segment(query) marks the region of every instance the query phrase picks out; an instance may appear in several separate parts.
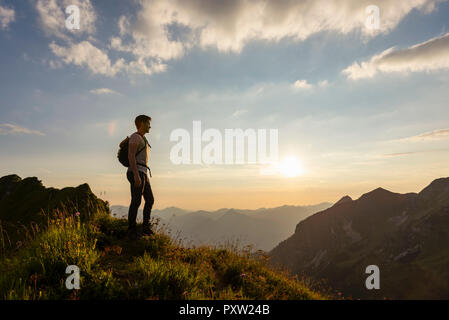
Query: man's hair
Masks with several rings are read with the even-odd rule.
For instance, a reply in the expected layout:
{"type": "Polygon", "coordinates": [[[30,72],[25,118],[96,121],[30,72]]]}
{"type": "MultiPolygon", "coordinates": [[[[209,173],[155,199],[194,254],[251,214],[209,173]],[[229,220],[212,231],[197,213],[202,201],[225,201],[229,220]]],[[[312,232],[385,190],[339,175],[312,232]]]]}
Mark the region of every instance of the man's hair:
{"type": "Polygon", "coordinates": [[[151,117],[150,117],[146,115],[140,115],[135,118],[135,124],[137,128],[139,128],[141,123],[148,121],[148,120],[151,121],[151,117]]]}

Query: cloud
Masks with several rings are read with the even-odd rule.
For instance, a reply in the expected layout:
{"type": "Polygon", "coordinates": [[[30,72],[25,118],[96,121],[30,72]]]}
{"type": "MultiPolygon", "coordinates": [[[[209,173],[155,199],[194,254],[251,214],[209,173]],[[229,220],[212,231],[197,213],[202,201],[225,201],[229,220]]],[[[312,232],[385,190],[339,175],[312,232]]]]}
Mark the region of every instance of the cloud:
{"type": "Polygon", "coordinates": [[[15,10],[13,9],[1,6],[0,7],[0,29],[7,29],[10,23],[12,23],[14,20],[15,22],[15,10]]]}
{"type": "MultiPolygon", "coordinates": [[[[187,27],[193,35],[184,39],[188,41],[196,41],[203,48],[211,46],[221,51],[230,51],[239,52],[248,41],[258,39],[263,40],[278,41],[283,38],[290,37],[294,40],[303,40],[316,33],[323,31],[333,31],[345,34],[355,30],[360,30],[363,34],[372,35],[373,31],[364,26],[367,19],[366,9],[373,1],[353,0],[309,0],[299,1],[295,0],[277,1],[258,0],[260,1],[240,0],[225,1],[219,0],[176,0],[172,1],[158,0],[141,0],[142,8],[139,14],[134,30],[136,40],[153,39],[168,46],[172,45],[179,49],[177,40],[170,40],[166,26],[176,23],[187,27]]],[[[399,3],[394,0],[375,1],[382,13],[379,32],[385,32],[394,28],[411,10],[416,9],[428,12],[434,9],[436,0],[410,0],[399,3]]],[[[161,54],[167,54],[167,47],[161,49],[161,54]]]]}
{"type": "Polygon", "coordinates": [[[313,85],[310,84],[306,81],[308,80],[298,80],[294,82],[293,87],[296,89],[309,89],[313,88],[313,85]]]}
{"type": "Polygon", "coordinates": [[[113,76],[125,67],[124,59],[119,59],[113,65],[111,62],[107,54],[87,41],[83,41],[77,44],[73,44],[68,47],[59,46],[53,42],[49,45],[51,50],[57,57],[61,58],[64,63],[69,64],[86,67],[91,70],[95,74],[100,74],[108,76],[113,76]]]}
{"type": "Polygon", "coordinates": [[[408,141],[415,142],[422,141],[435,140],[439,140],[448,139],[449,137],[449,128],[447,129],[441,129],[428,132],[424,133],[414,136],[401,139],[398,140],[400,141],[408,141]]]}
{"type": "Polygon", "coordinates": [[[62,63],[59,61],[52,60],[48,61],[48,63],[51,69],[57,69],[62,68],[62,63]]]}
{"type": "Polygon", "coordinates": [[[46,35],[61,40],[67,44],[63,45],[56,44],[54,39],[49,46],[54,55],[62,60],[49,60],[48,63],[51,69],[57,69],[62,67],[63,63],[75,65],[88,68],[92,73],[114,77],[120,71],[126,69],[124,59],[120,58],[112,65],[107,52],[96,47],[90,42],[97,41],[92,37],[96,30],[95,24],[97,19],[96,12],[90,0],[36,0],[35,6],[40,24],[46,35]],[[78,7],[80,11],[80,29],[75,29],[71,30],[66,27],[66,19],[70,16],[64,11],[69,5],[74,5],[78,7]],[[81,36],[87,36],[87,40],[78,41],[81,36]]]}
{"type": "Polygon", "coordinates": [[[415,136],[392,140],[389,141],[391,142],[414,142],[429,141],[433,141],[444,140],[449,139],[449,128],[447,129],[440,129],[422,133],[415,136]]]}
{"type": "Polygon", "coordinates": [[[293,89],[298,90],[307,90],[312,89],[316,87],[323,88],[327,87],[329,84],[328,80],[322,80],[315,84],[308,83],[308,81],[306,80],[296,80],[291,86],[293,89]]]}
{"type": "Polygon", "coordinates": [[[129,18],[125,16],[121,16],[118,23],[120,36],[123,36],[129,33],[130,29],[130,22],[129,18]]]}
{"type": "Polygon", "coordinates": [[[419,151],[416,151],[412,152],[404,152],[396,153],[384,154],[385,157],[389,157],[404,156],[414,154],[420,153],[419,151]]]}
{"type": "Polygon", "coordinates": [[[66,41],[70,41],[70,37],[76,35],[88,34],[90,35],[95,33],[95,23],[97,18],[94,8],[89,0],[37,0],[35,4],[41,27],[48,36],[55,36],[66,41]],[[71,5],[76,5],[80,11],[80,29],[69,30],[66,26],[65,22],[68,16],[65,12],[65,8],[71,5]]]}
{"type": "Polygon", "coordinates": [[[449,32],[443,35],[405,49],[397,50],[390,48],[379,54],[374,56],[369,60],[360,63],[356,62],[342,71],[351,79],[356,80],[364,78],[372,78],[380,72],[387,73],[402,73],[413,72],[432,71],[449,68],[449,32]]]}
{"type": "Polygon", "coordinates": [[[28,129],[20,126],[8,123],[3,123],[5,124],[0,124],[0,135],[11,135],[26,134],[44,136],[45,134],[39,131],[33,130],[28,129]]]}
{"type": "Polygon", "coordinates": [[[328,80],[321,80],[323,81],[319,81],[318,84],[319,87],[327,87],[329,84],[328,80]]]}
{"type": "Polygon", "coordinates": [[[438,0],[412,0],[399,3],[393,0],[375,1],[381,12],[380,28],[374,31],[365,27],[367,18],[366,7],[372,4],[370,0],[307,0],[301,1],[293,0],[279,1],[257,0],[233,0],[229,1],[215,0],[141,0],[139,10],[133,23],[125,16],[120,17],[118,25],[121,35],[130,34],[130,39],[126,40],[119,37],[112,37],[110,41],[111,49],[132,54],[138,62],[133,64],[132,72],[151,74],[146,66],[151,62],[165,71],[165,61],[182,58],[190,48],[197,46],[203,49],[214,48],[221,52],[229,52],[240,53],[248,41],[259,40],[277,42],[286,37],[294,41],[302,41],[314,34],[324,31],[346,34],[353,31],[359,31],[367,37],[392,30],[406,16],[415,9],[428,13],[434,9],[438,0]]]}
{"type": "Polygon", "coordinates": [[[236,117],[237,118],[244,114],[245,114],[249,111],[245,109],[240,109],[236,110],[236,111],[232,113],[232,117],[236,117]]]}
{"type": "Polygon", "coordinates": [[[52,52],[66,64],[73,64],[78,66],[87,67],[92,73],[104,75],[111,77],[115,76],[118,72],[127,72],[131,74],[144,74],[149,75],[162,72],[166,70],[167,65],[162,63],[161,60],[148,62],[141,58],[137,60],[126,63],[124,58],[120,58],[115,61],[115,63],[112,63],[107,53],[93,45],[88,41],[83,41],[77,44],[71,44],[67,47],[57,45],[54,41],[49,45],[52,52]]]}
{"type": "Polygon", "coordinates": [[[89,91],[93,94],[101,95],[108,94],[119,94],[119,93],[111,89],[105,88],[101,88],[97,89],[91,90],[89,91]]]}
{"type": "Polygon", "coordinates": [[[449,151],[449,149],[447,148],[441,148],[439,149],[431,149],[414,151],[406,152],[402,152],[385,154],[382,156],[386,157],[390,157],[405,156],[417,154],[431,153],[440,152],[445,152],[449,151]]]}
{"type": "MultiPolygon", "coordinates": [[[[168,62],[185,56],[188,50],[197,47],[204,50],[213,49],[224,52],[240,53],[249,41],[268,41],[276,43],[283,39],[300,42],[315,34],[325,31],[346,34],[356,31],[364,37],[370,37],[393,30],[399,22],[413,10],[417,10],[427,13],[432,11],[440,0],[411,0],[399,2],[395,0],[376,0],[381,12],[380,28],[375,31],[364,26],[367,19],[366,7],[372,4],[372,0],[288,0],[280,1],[258,0],[171,0],[138,0],[136,13],[119,17],[117,25],[118,34],[109,37],[108,49],[102,52],[107,58],[110,50],[119,57],[120,64],[115,68],[107,64],[103,72],[98,72],[98,67],[93,68],[86,60],[77,64],[88,66],[93,72],[108,75],[115,75],[119,70],[133,74],[152,74],[166,71],[168,62]]],[[[90,36],[95,32],[96,13],[89,0],[37,0],[36,8],[39,14],[41,24],[48,35],[55,36],[68,42],[69,48],[77,45],[72,44],[74,36],[82,34],[90,36]],[[73,32],[65,29],[65,12],[61,9],[70,3],[80,6],[83,24],[81,32],[73,32]]],[[[66,61],[77,61],[73,57],[66,61]]],[[[94,42],[91,38],[83,41],[94,42]]]]}

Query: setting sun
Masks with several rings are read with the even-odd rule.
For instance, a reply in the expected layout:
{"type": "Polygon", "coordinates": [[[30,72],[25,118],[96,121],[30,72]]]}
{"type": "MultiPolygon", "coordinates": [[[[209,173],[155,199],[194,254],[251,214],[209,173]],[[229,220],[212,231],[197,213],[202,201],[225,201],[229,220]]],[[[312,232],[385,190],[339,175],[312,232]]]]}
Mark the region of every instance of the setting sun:
{"type": "Polygon", "coordinates": [[[286,157],[280,162],[278,166],[279,172],[283,175],[287,177],[295,177],[303,174],[303,168],[301,162],[295,157],[286,157]]]}

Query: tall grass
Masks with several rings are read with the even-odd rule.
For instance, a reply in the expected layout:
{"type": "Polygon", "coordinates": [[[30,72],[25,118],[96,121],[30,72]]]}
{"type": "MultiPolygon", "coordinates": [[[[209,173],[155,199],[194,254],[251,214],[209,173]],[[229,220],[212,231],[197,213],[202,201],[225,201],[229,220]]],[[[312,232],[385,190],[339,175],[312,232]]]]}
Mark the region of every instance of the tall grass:
{"type": "Polygon", "coordinates": [[[10,257],[5,257],[0,265],[1,272],[0,281],[0,294],[5,298],[12,298],[33,299],[47,297],[59,297],[61,293],[66,293],[64,281],[65,270],[68,265],[76,265],[88,275],[91,271],[93,266],[99,257],[99,253],[96,249],[96,240],[92,235],[96,232],[92,225],[81,223],[79,218],[65,214],[58,211],[55,216],[48,221],[48,225],[45,231],[37,235],[22,248],[19,253],[10,257]]]}
{"type": "Polygon", "coordinates": [[[24,243],[22,247],[3,257],[0,261],[0,299],[322,299],[323,296],[309,289],[306,284],[283,273],[269,268],[266,255],[254,253],[251,247],[242,249],[229,244],[222,247],[205,246],[190,248],[182,247],[178,238],[173,239],[157,221],[153,223],[154,235],[132,242],[125,239],[127,224],[126,220],[115,219],[105,214],[97,214],[94,219],[83,220],[70,213],[59,211],[40,232],[30,232],[30,239],[24,243]],[[81,290],[68,290],[65,286],[65,270],[68,265],[77,265],[81,271],[81,290]]]}

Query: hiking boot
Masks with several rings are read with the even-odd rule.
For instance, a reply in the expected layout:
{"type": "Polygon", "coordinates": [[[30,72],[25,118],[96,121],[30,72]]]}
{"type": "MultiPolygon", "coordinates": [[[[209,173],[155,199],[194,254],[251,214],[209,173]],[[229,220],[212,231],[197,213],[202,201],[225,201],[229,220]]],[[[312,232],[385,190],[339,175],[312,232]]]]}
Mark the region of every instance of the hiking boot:
{"type": "Polygon", "coordinates": [[[149,221],[145,220],[144,220],[142,224],[142,235],[147,236],[152,236],[150,235],[154,234],[151,229],[151,225],[149,221]]]}
{"type": "Polygon", "coordinates": [[[146,236],[150,236],[154,234],[154,232],[148,227],[149,228],[144,228],[142,232],[142,235],[146,236]]]}
{"type": "Polygon", "coordinates": [[[128,230],[127,237],[128,240],[138,240],[140,238],[137,232],[138,231],[131,229],[133,230],[128,230]]]}

